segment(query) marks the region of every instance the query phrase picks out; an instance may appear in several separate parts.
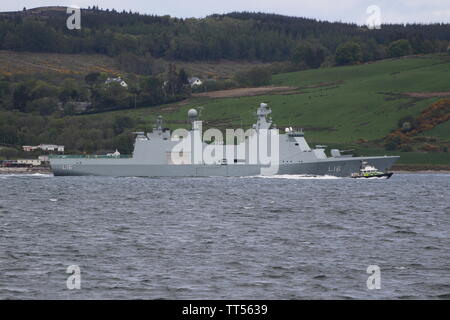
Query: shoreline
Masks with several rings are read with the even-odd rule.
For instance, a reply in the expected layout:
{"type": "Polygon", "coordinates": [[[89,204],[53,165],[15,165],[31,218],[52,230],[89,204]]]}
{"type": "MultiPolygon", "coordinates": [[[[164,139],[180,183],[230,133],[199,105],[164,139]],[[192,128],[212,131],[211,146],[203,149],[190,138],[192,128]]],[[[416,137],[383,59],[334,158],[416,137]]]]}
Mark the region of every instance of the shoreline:
{"type": "Polygon", "coordinates": [[[394,165],[391,169],[390,171],[396,173],[425,173],[423,174],[430,173],[450,173],[450,165],[438,165],[418,164],[401,164],[397,165],[394,165]]]}
{"type": "Polygon", "coordinates": [[[50,167],[41,167],[21,168],[23,167],[18,168],[4,167],[0,167],[0,175],[9,174],[53,174],[53,173],[50,167]]]}
{"type": "MultiPolygon", "coordinates": [[[[17,174],[53,174],[53,173],[50,167],[26,168],[6,168],[0,167],[0,175],[17,174]]],[[[395,174],[450,174],[450,169],[444,169],[436,168],[435,170],[431,169],[424,169],[422,170],[418,169],[414,170],[400,169],[396,170],[390,170],[395,174]]]]}
{"type": "Polygon", "coordinates": [[[392,172],[395,174],[450,174],[450,170],[408,170],[393,170],[389,171],[392,172]]]}

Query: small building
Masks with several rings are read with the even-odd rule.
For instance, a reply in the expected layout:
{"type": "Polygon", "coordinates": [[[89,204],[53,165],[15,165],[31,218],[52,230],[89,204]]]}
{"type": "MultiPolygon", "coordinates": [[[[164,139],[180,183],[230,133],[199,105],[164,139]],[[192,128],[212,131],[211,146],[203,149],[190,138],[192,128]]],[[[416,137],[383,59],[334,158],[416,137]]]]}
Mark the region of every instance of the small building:
{"type": "Polygon", "coordinates": [[[31,152],[38,149],[40,148],[37,146],[22,146],[22,147],[25,152],[31,152]]]}
{"type": "Polygon", "coordinates": [[[113,153],[109,153],[105,155],[108,157],[113,157],[117,158],[120,157],[121,154],[120,153],[116,148],[116,151],[113,153]]]}
{"type": "Polygon", "coordinates": [[[112,83],[117,83],[121,85],[123,87],[127,89],[128,89],[128,84],[120,77],[114,78],[108,77],[106,81],[105,80],[105,85],[110,85],[112,83]]]}
{"type": "Polygon", "coordinates": [[[26,152],[31,152],[36,150],[49,151],[64,152],[65,148],[65,147],[60,145],[46,144],[41,144],[37,146],[22,146],[23,150],[26,152]]]}
{"type": "Polygon", "coordinates": [[[40,166],[42,164],[41,160],[37,159],[19,159],[15,162],[20,165],[31,166],[40,166]]]}
{"type": "Polygon", "coordinates": [[[203,84],[202,80],[197,77],[191,77],[193,78],[189,78],[188,80],[191,87],[195,87],[200,86],[203,84]]]}
{"type": "Polygon", "coordinates": [[[51,151],[64,152],[64,146],[59,145],[47,144],[40,144],[38,148],[44,151],[51,151]]]}

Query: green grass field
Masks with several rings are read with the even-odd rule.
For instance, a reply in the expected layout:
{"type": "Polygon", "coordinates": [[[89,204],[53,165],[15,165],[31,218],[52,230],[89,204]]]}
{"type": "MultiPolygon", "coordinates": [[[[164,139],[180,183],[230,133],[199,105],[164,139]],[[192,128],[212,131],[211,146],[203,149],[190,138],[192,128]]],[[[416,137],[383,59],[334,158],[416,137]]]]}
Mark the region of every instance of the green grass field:
{"type": "MultiPolygon", "coordinates": [[[[127,80],[127,73],[122,70],[115,59],[106,55],[94,54],[69,54],[20,52],[0,50],[0,75],[6,75],[29,74],[47,72],[84,75],[90,72],[104,72],[108,74],[120,74],[127,80]]],[[[192,62],[174,61],[178,69],[184,68],[191,76],[201,77],[202,79],[215,78],[232,78],[236,72],[249,69],[256,66],[267,66],[271,63],[221,60],[211,62],[205,61],[197,62],[192,62]]],[[[167,71],[169,62],[160,58],[154,62],[160,67],[158,68],[167,71]]]]}
{"type": "Polygon", "coordinates": [[[116,112],[153,118],[155,114],[164,113],[168,120],[185,120],[185,111],[192,107],[203,107],[202,116],[204,120],[215,121],[233,119],[232,124],[240,124],[241,119],[245,126],[253,121],[252,113],[261,101],[268,102],[273,110],[274,121],[280,126],[292,125],[297,127],[314,128],[308,133],[313,139],[319,138],[325,142],[350,142],[362,137],[370,140],[383,137],[392,129],[396,128],[398,119],[408,115],[415,115],[439,98],[434,97],[426,98],[414,98],[397,95],[406,92],[429,92],[450,91],[450,61],[434,56],[425,56],[385,61],[363,65],[312,70],[276,75],[273,79],[273,85],[287,85],[301,87],[301,94],[281,94],[249,97],[214,99],[192,99],[181,107],[171,108],[164,106],[153,108],[116,112]],[[314,88],[305,87],[324,83],[329,84],[314,88]],[[165,108],[171,112],[164,112],[165,108]]]}
{"type": "Polygon", "coordinates": [[[441,124],[429,131],[424,133],[428,136],[436,137],[445,142],[450,142],[450,120],[446,122],[441,124]]]}
{"type": "MultiPolygon", "coordinates": [[[[299,87],[294,93],[275,94],[249,97],[212,99],[213,98],[193,98],[187,101],[171,105],[114,112],[104,115],[91,115],[91,117],[99,117],[121,115],[125,114],[140,121],[143,128],[151,128],[156,115],[161,114],[167,119],[171,128],[187,126],[186,113],[189,108],[200,108],[202,118],[208,126],[223,128],[230,127],[248,127],[253,123],[255,110],[260,102],[268,102],[272,108],[274,122],[280,127],[290,126],[305,129],[307,139],[316,143],[347,145],[354,145],[359,138],[371,141],[384,138],[391,130],[396,129],[398,120],[406,116],[415,116],[440,98],[431,96],[416,98],[404,94],[413,92],[418,93],[450,92],[450,56],[428,55],[381,61],[374,63],[353,66],[318,69],[277,75],[273,77],[273,85],[299,87]]],[[[403,163],[433,163],[450,164],[449,152],[438,156],[416,153],[400,153],[403,163]]],[[[450,141],[450,123],[446,122],[423,134],[435,137],[443,142],[450,141]]],[[[361,149],[369,155],[375,152],[385,154],[384,149],[361,149]]]]}

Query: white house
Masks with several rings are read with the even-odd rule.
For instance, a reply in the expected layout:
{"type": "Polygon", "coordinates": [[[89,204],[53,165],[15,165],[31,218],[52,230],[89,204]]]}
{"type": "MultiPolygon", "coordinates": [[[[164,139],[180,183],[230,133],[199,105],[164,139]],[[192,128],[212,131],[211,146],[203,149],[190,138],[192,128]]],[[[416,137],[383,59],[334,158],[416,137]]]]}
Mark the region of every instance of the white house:
{"type": "Polygon", "coordinates": [[[35,159],[18,159],[17,162],[18,164],[22,164],[34,166],[40,166],[41,164],[41,160],[35,159]]]}
{"type": "Polygon", "coordinates": [[[23,150],[26,152],[31,152],[35,150],[39,149],[39,146],[22,146],[23,150]]]}
{"type": "Polygon", "coordinates": [[[108,85],[112,83],[119,83],[122,87],[127,88],[128,88],[128,84],[120,77],[114,78],[108,77],[106,81],[105,82],[106,85],[108,85]]]}
{"type": "Polygon", "coordinates": [[[192,86],[190,87],[195,87],[200,86],[204,83],[197,77],[193,77],[188,79],[189,83],[192,86]]]}
{"type": "Polygon", "coordinates": [[[113,157],[117,158],[120,157],[121,154],[120,153],[116,148],[116,151],[113,153],[107,153],[106,156],[109,157],[113,157]]]}
{"type": "Polygon", "coordinates": [[[40,149],[40,150],[47,151],[51,151],[64,152],[65,147],[60,145],[46,144],[41,144],[37,146],[24,146],[22,147],[24,151],[29,152],[40,149]]]}
{"type": "Polygon", "coordinates": [[[41,144],[38,146],[41,150],[46,151],[51,151],[64,152],[64,146],[59,145],[45,144],[41,144]]]}

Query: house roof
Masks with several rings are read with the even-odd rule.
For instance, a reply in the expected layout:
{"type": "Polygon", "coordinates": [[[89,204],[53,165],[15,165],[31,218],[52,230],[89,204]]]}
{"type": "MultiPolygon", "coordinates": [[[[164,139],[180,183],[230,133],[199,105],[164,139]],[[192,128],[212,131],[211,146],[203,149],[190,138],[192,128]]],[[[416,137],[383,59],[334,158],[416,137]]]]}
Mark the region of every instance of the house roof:
{"type": "Polygon", "coordinates": [[[187,80],[191,83],[198,81],[201,81],[201,79],[197,77],[192,77],[187,80]]]}

